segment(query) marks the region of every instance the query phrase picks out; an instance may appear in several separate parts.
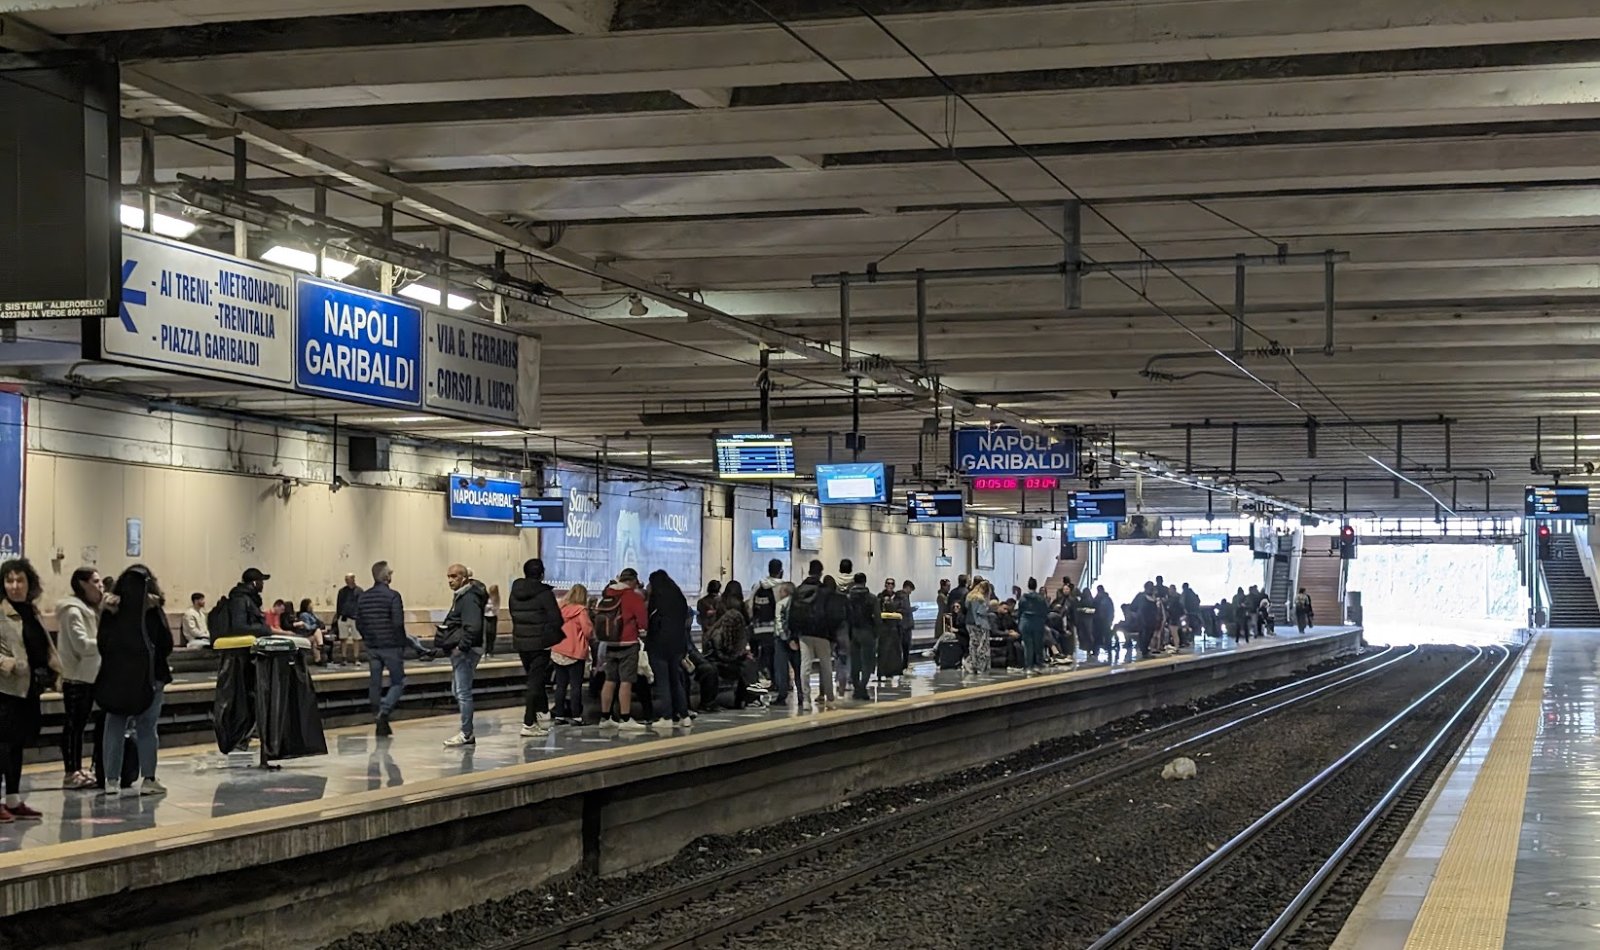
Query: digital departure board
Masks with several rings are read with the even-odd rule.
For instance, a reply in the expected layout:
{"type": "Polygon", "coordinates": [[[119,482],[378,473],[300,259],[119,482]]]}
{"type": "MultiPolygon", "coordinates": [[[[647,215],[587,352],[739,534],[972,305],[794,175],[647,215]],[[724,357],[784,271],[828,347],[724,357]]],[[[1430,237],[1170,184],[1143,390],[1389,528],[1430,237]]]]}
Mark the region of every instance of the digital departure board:
{"type": "Polygon", "coordinates": [[[908,521],[919,523],[940,523],[961,522],[964,518],[964,500],[962,491],[927,491],[925,492],[910,492],[907,496],[907,511],[908,521]]]}
{"type": "Polygon", "coordinates": [[[1116,540],[1117,534],[1117,523],[1109,520],[1100,520],[1096,521],[1068,521],[1066,537],[1068,541],[1075,542],[1102,541],[1116,540]]]}
{"type": "Polygon", "coordinates": [[[987,491],[1052,491],[1060,488],[1060,479],[1055,476],[984,476],[971,479],[974,490],[987,491]]]}
{"type": "Polygon", "coordinates": [[[1068,515],[1069,521],[1125,521],[1127,516],[1126,495],[1125,490],[1091,490],[1068,492],[1068,515]]]}
{"type": "Polygon", "coordinates": [[[565,527],[566,511],[564,498],[539,497],[535,498],[524,497],[520,499],[516,514],[516,523],[520,528],[560,529],[565,527]]]}
{"type": "Polygon", "coordinates": [[[715,465],[720,478],[752,480],[787,479],[796,477],[794,448],[792,436],[762,433],[747,433],[715,436],[715,465]]]}
{"type": "Polygon", "coordinates": [[[1548,520],[1585,520],[1589,514],[1589,488],[1580,486],[1553,486],[1547,487],[1529,486],[1525,492],[1525,517],[1548,520]]]}
{"type": "Polygon", "coordinates": [[[1231,540],[1229,535],[1218,533],[1208,533],[1191,535],[1191,550],[1195,553],[1229,553],[1231,540]]]}

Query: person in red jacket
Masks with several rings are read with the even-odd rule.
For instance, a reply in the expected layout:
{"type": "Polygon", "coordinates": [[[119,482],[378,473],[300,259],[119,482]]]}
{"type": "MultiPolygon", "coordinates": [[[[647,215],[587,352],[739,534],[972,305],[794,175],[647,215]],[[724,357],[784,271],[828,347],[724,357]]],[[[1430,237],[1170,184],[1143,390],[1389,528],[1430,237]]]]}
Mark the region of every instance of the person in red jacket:
{"type": "Polygon", "coordinates": [[[604,680],[601,696],[601,730],[615,731],[625,728],[634,731],[645,731],[649,724],[632,719],[632,688],[639,669],[640,637],[648,622],[646,603],[640,591],[637,570],[625,567],[603,593],[596,615],[596,637],[602,641],[604,680]],[[615,712],[612,705],[614,698],[619,702],[615,712]]]}

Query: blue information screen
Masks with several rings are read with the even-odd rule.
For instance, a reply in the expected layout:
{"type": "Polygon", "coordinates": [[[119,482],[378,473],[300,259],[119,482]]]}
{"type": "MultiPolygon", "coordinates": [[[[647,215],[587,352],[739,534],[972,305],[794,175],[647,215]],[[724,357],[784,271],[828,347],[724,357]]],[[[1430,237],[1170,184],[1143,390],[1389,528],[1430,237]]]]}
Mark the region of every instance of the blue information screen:
{"type": "Polygon", "coordinates": [[[1195,553],[1229,553],[1231,540],[1228,534],[1214,533],[1216,534],[1196,534],[1191,536],[1191,550],[1195,553]]]}
{"type": "Polygon", "coordinates": [[[1586,519],[1589,513],[1589,489],[1584,486],[1552,486],[1548,487],[1527,487],[1525,495],[1525,517],[1538,519],[1586,519]]]}
{"type": "Polygon", "coordinates": [[[821,507],[816,505],[800,504],[795,508],[798,527],[798,546],[801,551],[819,552],[822,547],[823,532],[822,511],[821,507]]]}
{"type": "Polygon", "coordinates": [[[297,390],[358,402],[381,405],[420,406],[422,402],[421,369],[423,322],[421,309],[401,299],[368,292],[337,283],[298,276],[295,283],[297,311],[295,385],[297,390]]]}
{"type": "Polygon", "coordinates": [[[784,529],[751,529],[751,540],[752,550],[758,553],[773,552],[778,553],[790,551],[790,532],[784,529]]]}
{"type": "Polygon", "coordinates": [[[520,503],[522,489],[519,481],[484,479],[463,476],[449,476],[449,518],[460,520],[488,521],[515,524],[520,503]]]}

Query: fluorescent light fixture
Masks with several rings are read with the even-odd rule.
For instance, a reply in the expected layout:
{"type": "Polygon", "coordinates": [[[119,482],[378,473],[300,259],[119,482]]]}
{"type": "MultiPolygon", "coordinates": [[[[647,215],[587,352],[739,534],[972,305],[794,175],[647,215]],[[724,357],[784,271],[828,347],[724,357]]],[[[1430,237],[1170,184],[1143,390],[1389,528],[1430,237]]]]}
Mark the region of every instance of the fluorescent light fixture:
{"type": "MultiPolygon", "coordinates": [[[[166,215],[158,212],[154,216],[152,231],[156,234],[181,240],[187,238],[197,229],[198,225],[186,219],[166,215]]],[[[120,221],[123,226],[133,230],[144,230],[144,211],[141,207],[123,204],[120,207],[120,221]]]]}
{"type": "MultiPolygon", "coordinates": [[[[398,294],[430,305],[437,306],[441,304],[441,291],[437,288],[418,283],[412,283],[398,290],[398,294]]],[[[476,304],[473,299],[450,293],[443,296],[446,306],[453,311],[464,310],[476,304]]]]}
{"type": "MultiPolygon", "coordinates": [[[[261,255],[261,260],[314,274],[317,272],[317,255],[312,252],[285,245],[275,245],[261,255]]],[[[323,263],[323,272],[325,276],[334,280],[343,280],[356,270],[356,265],[350,262],[324,256],[323,263]]]]}
{"type": "Polygon", "coordinates": [[[520,435],[520,430],[498,429],[491,429],[465,433],[458,437],[467,438],[502,438],[520,435]]]}

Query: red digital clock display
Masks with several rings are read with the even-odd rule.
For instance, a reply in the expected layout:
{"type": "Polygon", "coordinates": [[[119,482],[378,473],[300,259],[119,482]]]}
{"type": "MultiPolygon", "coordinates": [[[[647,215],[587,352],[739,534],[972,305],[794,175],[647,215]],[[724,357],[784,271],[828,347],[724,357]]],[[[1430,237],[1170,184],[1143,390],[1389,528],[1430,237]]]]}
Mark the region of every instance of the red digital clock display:
{"type": "Polygon", "coordinates": [[[975,477],[972,483],[974,490],[983,491],[1050,491],[1059,489],[1059,478],[1054,476],[1038,476],[1022,477],[1007,476],[1003,477],[975,477]]]}

